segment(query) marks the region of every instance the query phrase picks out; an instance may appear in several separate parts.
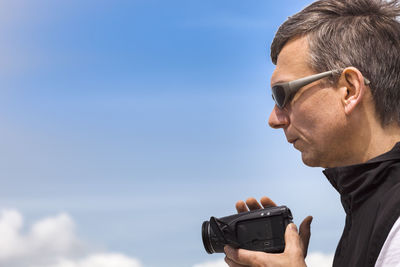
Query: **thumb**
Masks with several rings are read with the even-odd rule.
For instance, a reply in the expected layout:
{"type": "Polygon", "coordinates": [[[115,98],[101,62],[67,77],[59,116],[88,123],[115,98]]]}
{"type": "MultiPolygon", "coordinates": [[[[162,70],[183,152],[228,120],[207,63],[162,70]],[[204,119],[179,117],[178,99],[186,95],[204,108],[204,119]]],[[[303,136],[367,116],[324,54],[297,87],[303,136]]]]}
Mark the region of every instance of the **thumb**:
{"type": "Polygon", "coordinates": [[[306,257],[309,243],[310,238],[311,234],[310,228],[313,217],[311,216],[309,216],[304,219],[299,228],[300,228],[299,234],[302,245],[303,253],[304,257],[306,257]]]}
{"type": "Polygon", "coordinates": [[[286,228],[285,235],[285,254],[286,252],[291,253],[301,253],[302,255],[302,247],[299,234],[296,226],[294,223],[290,223],[286,228]]]}

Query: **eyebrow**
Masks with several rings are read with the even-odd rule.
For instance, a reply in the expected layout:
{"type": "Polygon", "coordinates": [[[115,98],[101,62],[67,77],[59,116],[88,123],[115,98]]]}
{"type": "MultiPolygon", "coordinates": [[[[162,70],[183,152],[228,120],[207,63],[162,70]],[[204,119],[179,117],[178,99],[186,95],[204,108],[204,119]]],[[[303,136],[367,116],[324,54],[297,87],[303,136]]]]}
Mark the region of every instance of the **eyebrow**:
{"type": "Polygon", "coordinates": [[[276,84],[285,83],[289,82],[291,80],[286,81],[288,80],[278,80],[278,81],[271,84],[271,87],[275,86],[276,84]]]}
{"type": "Polygon", "coordinates": [[[283,78],[285,79],[280,79],[276,81],[270,85],[272,87],[276,85],[277,84],[283,83],[287,83],[294,80],[298,79],[300,78],[287,78],[289,79],[283,78]]]}
{"type": "Polygon", "coordinates": [[[288,75],[282,74],[284,75],[280,75],[284,77],[282,78],[283,77],[279,77],[279,79],[270,85],[272,87],[276,85],[277,84],[282,83],[286,83],[303,77],[297,77],[297,78],[293,76],[288,75]]]}
{"type": "MultiPolygon", "coordinates": [[[[280,78],[279,79],[275,81],[276,82],[270,84],[271,88],[272,87],[277,84],[280,83],[285,83],[291,81],[291,79],[282,78],[284,79],[280,78]]],[[[271,78],[270,80],[272,80],[271,78]]]]}

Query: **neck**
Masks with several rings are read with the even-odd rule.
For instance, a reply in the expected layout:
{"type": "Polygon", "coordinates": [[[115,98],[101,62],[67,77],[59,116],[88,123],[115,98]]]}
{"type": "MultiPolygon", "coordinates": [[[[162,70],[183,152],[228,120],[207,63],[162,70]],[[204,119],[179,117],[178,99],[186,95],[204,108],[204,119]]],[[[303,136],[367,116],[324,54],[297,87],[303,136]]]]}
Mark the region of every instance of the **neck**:
{"type": "Polygon", "coordinates": [[[369,139],[364,144],[365,148],[364,153],[361,154],[362,157],[360,159],[361,162],[365,162],[384,153],[385,153],[392,149],[396,143],[400,141],[400,128],[397,123],[393,123],[393,124],[382,127],[380,124],[379,127],[375,127],[372,129],[373,133],[369,139]]]}
{"type": "Polygon", "coordinates": [[[348,161],[345,165],[363,163],[367,161],[391,150],[400,139],[400,124],[396,121],[382,127],[379,117],[375,111],[374,104],[371,93],[367,91],[363,102],[359,108],[349,117],[350,127],[348,132],[349,136],[347,144],[348,148],[348,161]]]}

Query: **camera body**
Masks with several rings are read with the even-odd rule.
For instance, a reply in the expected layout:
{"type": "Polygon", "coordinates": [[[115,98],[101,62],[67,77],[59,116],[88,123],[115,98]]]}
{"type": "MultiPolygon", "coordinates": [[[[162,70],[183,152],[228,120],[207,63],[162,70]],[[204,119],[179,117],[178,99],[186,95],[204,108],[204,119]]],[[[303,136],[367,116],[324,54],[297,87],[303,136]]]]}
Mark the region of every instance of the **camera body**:
{"type": "Polygon", "coordinates": [[[287,225],[292,222],[293,218],[290,209],[285,206],[270,207],[219,218],[211,217],[209,221],[204,221],[202,225],[202,238],[205,249],[209,254],[223,252],[224,245],[230,245],[236,248],[242,248],[255,251],[261,251],[271,253],[280,253],[284,251],[285,244],[284,239],[284,235],[287,225]]]}

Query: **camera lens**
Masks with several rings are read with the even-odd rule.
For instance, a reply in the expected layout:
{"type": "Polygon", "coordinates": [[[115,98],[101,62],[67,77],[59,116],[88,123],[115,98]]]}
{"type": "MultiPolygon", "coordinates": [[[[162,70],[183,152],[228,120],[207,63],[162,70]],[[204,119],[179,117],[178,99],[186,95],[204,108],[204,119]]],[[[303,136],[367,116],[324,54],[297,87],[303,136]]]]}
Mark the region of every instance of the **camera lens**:
{"type": "Polygon", "coordinates": [[[204,221],[202,225],[202,239],[204,247],[207,252],[207,253],[211,254],[214,252],[212,248],[210,237],[209,232],[210,234],[211,228],[210,230],[210,225],[208,221],[204,221]]]}
{"type": "Polygon", "coordinates": [[[224,245],[217,237],[213,232],[210,226],[210,222],[208,221],[204,221],[202,225],[202,239],[204,247],[207,252],[207,253],[211,254],[213,253],[224,252],[224,245]]]}

